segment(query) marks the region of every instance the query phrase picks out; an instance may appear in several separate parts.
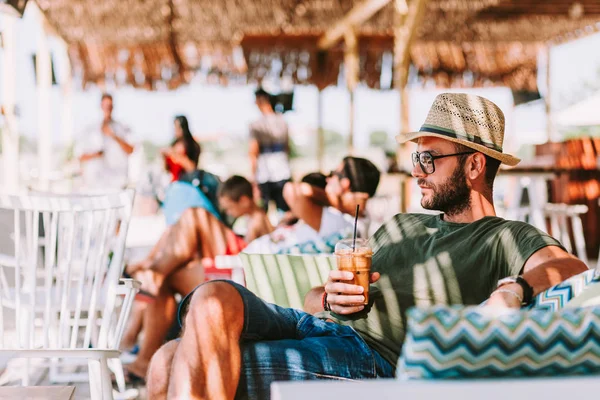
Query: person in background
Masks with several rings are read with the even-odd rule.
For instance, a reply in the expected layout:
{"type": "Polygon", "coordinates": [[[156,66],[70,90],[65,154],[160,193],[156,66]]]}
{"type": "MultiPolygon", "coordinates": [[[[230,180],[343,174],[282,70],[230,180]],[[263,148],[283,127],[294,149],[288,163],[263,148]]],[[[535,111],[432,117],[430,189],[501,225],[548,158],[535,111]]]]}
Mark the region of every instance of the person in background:
{"type": "Polygon", "coordinates": [[[229,216],[236,218],[246,216],[249,218],[245,235],[244,240],[248,243],[261,236],[271,233],[274,229],[262,208],[258,207],[253,198],[253,190],[252,185],[246,178],[235,175],[226,180],[219,189],[219,203],[223,211],[229,216]]]}
{"type": "Polygon", "coordinates": [[[355,157],[345,157],[335,170],[331,171],[324,189],[310,183],[302,182],[298,183],[290,182],[285,185],[283,195],[290,206],[292,214],[300,220],[292,226],[280,226],[270,235],[261,237],[248,244],[244,251],[246,253],[272,254],[283,253],[332,253],[335,242],[352,234],[357,204],[359,206],[358,229],[359,236],[365,236],[369,220],[365,214],[367,200],[375,194],[380,178],[380,172],[374,164],[367,159],[355,157]]]}
{"type": "Polygon", "coordinates": [[[101,107],[103,114],[102,121],[89,127],[86,131],[86,135],[76,146],[76,153],[81,164],[84,183],[87,188],[118,189],[124,188],[128,183],[128,158],[135,150],[131,142],[131,136],[130,129],[112,118],[113,104],[113,98],[110,94],[104,93],[101,98],[101,107]]]}
{"type": "MultiPolygon", "coordinates": [[[[314,172],[306,175],[301,179],[301,183],[305,183],[317,188],[324,190],[327,185],[327,176],[319,172],[314,172]]],[[[293,225],[299,221],[299,218],[297,217],[290,211],[290,212],[285,213],[281,220],[279,222],[278,227],[290,226],[293,225]]]]}
{"type": "Polygon", "coordinates": [[[201,150],[200,144],[194,139],[189,128],[189,124],[187,119],[184,115],[180,115],[175,118],[174,125],[175,138],[168,149],[164,149],[160,152],[164,157],[166,169],[171,173],[172,181],[177,181],[182,173],[194,171],[197,167],[201,150]]]}
{"type": "Polygon", "coordinates": [[[250,133],[249,154],[252,177],[259,190],[264,209],[267,210],[270,201],[274,201],[278,209],[284,212],[289,211],[289,207],[283,196],[283,187],[291,178],[291,172],[289,162],[290,147],[287,123],[282,115],[275,112],[270,101],[270,94],[261,88],[255,92],[256,104],[262,115],[259,119],[250,125],[250,133]]]}

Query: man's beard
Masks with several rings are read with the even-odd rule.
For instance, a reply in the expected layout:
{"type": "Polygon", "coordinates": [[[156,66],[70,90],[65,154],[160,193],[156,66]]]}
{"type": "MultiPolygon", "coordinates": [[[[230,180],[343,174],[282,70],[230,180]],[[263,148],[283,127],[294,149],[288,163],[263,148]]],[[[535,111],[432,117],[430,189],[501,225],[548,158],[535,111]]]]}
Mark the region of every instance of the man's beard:
{"type": "Polygon", "coordinates": [[[435,185],[426,181],[425,179],[419,179],[418,184],[432,189],[432,195],[431,199],[422,198],[421,202],[421,206],[426,209],[434,210],[438,210],[449,216],[457,215],[471,208],[470,195],[470,189],[467,184],[466,175],[464,169],[464,165],[458,165],[451,176],[444,182],[439,185],[435,185]]]}

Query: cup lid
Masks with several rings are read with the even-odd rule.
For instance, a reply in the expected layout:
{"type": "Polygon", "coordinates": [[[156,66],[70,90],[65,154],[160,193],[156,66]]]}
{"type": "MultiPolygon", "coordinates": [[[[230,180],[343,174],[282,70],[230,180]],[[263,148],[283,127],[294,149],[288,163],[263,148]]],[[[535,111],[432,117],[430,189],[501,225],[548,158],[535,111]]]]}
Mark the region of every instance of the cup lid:
{"type": "MultiPolygon", "coordinates": [[[[353,250],[353,239],[345,239],[337,242],[335,247],[335,251],[346,250],[353,250]]],[[[366,249],[370,250],[372,249],[367,239],[357,238],[355,245],[355,249],[366,249]]]]}

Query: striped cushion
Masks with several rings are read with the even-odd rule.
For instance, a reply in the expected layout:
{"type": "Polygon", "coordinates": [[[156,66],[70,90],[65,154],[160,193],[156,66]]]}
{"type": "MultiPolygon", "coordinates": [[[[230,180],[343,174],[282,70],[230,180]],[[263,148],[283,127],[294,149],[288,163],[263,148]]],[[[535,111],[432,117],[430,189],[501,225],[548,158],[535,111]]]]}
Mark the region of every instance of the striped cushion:
{"type": "Polygon", "coordinates": [[[425,309],[414,308],[408,311],[408,329],[397,371],[399,379],[413,379],[493,377],[547,376],[600,373],[600,307],[566,308],[554,312],[542,309],[513,311],[509,309],[501,315],[491,315],[492,310],[480,307],[460,307],[437,306],[425,309]]]}

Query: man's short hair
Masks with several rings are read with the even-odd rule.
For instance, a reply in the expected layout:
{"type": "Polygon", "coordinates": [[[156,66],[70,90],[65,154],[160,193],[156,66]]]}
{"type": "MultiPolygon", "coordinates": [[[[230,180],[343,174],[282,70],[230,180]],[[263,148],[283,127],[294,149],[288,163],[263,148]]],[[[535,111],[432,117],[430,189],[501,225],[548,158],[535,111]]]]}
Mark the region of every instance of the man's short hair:
{"type": "Polygon", "coordinates": [[[301,179],[301,182],[310,184],[312,186],[319,187],[317,188],[325,189],[325,188],[327,184],[327,177],[323,174],[319,172],[314,172],[306,175],[301,179]]]}
{"type": "Polygon", "coordinates": [[[221,184],[219,188],[218,194],[219,198],[225,196],[236,202],[237,202],[244,196],[245,196],[251,199],[253,198],[253,190],[252,185],[247,179],[243,177],[238,175],[234,175],[221,184]]]}
{"type": "MultiPolygon", "coordinates": [[[[484,180],[489,189],[493,189],[493,184],[498,171],[501,164],[501,161],[484,154],[486,161],[485,177],[484,180]]],[[[458,143],[454,143],[455,150],[457,153],[461,152],[465,152],[474,151],[473,149],[467,146],[458,143]]],[[[459,164],[463,165],[469,155],[463,155],[459,157],[459,164]]]]}
{"type": "Polygon", "coordinates": [[[380,172],[376,166],[370,161],[366,159],[348,156],[343,159],[343,175],[350,180],[350,190],[353,192],[362,192],[367,193],[371,197],[375,194],[380,180],[380,172]]]}
{"type": "Polygon", "coordinates": [[[111,99],[109,100],[113,101],[113,96],[111,94],[107,93],[103,93],[101,97],[101,102],[105,100],[106,99],[111,99]]]}

